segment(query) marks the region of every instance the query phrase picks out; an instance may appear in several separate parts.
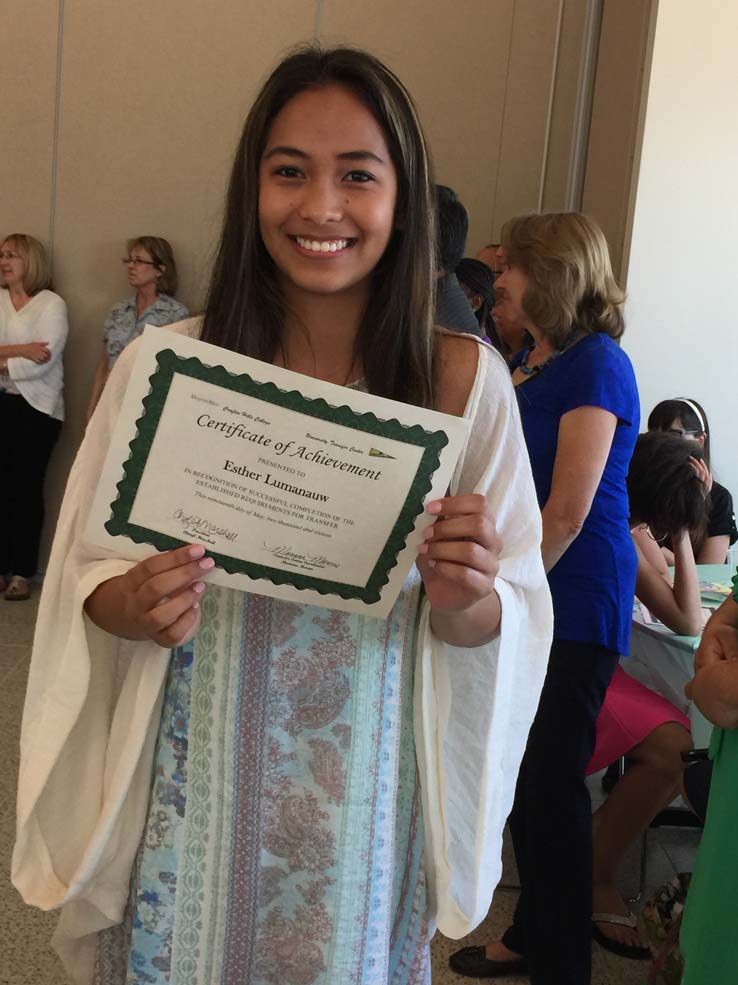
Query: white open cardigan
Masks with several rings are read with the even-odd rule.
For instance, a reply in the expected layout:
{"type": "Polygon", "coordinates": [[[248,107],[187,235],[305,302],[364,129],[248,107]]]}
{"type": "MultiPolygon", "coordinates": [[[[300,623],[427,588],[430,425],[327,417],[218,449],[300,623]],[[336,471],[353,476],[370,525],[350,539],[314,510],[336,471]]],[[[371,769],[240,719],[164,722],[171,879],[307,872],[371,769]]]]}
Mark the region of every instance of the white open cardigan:
{"type": "MultiPolygon", "coordinates": [[[[97,931],[121,921],[128,896],[130,873],[144,824],[169,653],[152,642],[127,642],[95,627],[83,612],[83,603],[99,583],[128,569],[132,564],[84,541],[82,531],[137,348],[135,341],[121,356],[109,380],[71,472],[42,595],[22,726],[16,843],[12,863],[12,881],[27,902],[46,910],[61,907],[62,913],[54,943],[75,982],[88,985],[93,973],[97,931]]],[[[495,587],[503,605],[499,638],[479,648],[454,648],[436,638],[430,629],[427,603],[421,615],[415,686],[416,751],[423,793],[426,869],[430,893],[431,918],[445,935],[459,939],[484,919],[500,875],[502,830],[512,804],[518,769],[544,677],[552,633],[551,603],[540,555],[540,516],[508,371],[499,355],[479,342],[478,371],[465,413],[472,421],[471,436],[455,473],[451,491],[479,491],[488,496],[503,544],[495,587]]],[[[176,329],[197,336],[201,321],[191,318],[176,329]]]]}

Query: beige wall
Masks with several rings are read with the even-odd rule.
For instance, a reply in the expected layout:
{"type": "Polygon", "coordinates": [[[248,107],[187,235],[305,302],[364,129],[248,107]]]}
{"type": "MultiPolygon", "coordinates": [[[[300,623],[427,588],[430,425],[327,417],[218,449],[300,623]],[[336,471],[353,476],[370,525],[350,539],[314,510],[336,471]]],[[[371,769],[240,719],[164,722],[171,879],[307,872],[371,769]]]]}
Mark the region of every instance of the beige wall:
{"type": "Polygon", "coordinates": [[[426,0],[373,0],[372,4],[352,0],[322,0],[319,36],[327,43],[347,41],[373,50],[399,74],[417,100],[434,158],[437,180],[455,188],[470,214],[469,254],[496,237],[504,221],[516,213],[545,207],[561,208],[564,204],[586,0],[461,0],[454,4],[430,3],[426,0]]]}
{"type": "Polygon", "coordinates": [[[0,65],[24,97],[6,104],[4,121],[13,131],[14,155],[0,154],[0,213],[4,223],[32,232],[48,242],[52,226],[56,286],[69,305],[71,332],[65,360],[68,419],[49,474],[50,529],[80,435],[92,374],[101,349],[101,325],[111,304],[129,293],[120,260],[126,237],[142,233],[162,234],[173,243],[181,273],[181,296],[194,312],[202,306],[213,246],[216,241],[228,168],[242,122],[259,80],[289,46],[318,34],[324,42],[343,40],[372,49],[395,69],[414,94],[430,139],[438,179],[456,188],[471,214],[469,253],[499,234],[500,225],[516,212],[564,207],[586,0],[459,0],[453,5],[425,0],[225,0],[206,6],[198,0],[166,0],[134,7],[111,0],[65,0],[62,7],[50,0],[33,0],[12,8],[13,20],[2,19],[0,65]],[[58,26],[62,26],[61,63],[57,63],[58,26]]]}
{"type": "Polygon", "coordinates": [[[657,401],[680,396],[694,397],[705,408],[710,426],[712,466],[717,480],[727,486],[738,503],[738,459],[735,434],[738,327],[735,300],[738,206],[734,187],[738,170],[738,129],[735,124],[735,96],[738,91],[738,63],[735,56],[735,39],[738,32],[738,8],[721,0],[703,0],[697,18],[689,0],[664,0],[659,5],[629,263],[627,323],[624,345],[635,366],[641,392],[642,422],[657,401]]]}
{"type": "Polygon", "coordinates": [[[627,268],[627,258],[640,156],[640,143],[645,115],[645,97],[650,69],[657,0],[605,0],[604,4],[582,206],[582,210],[598,218],[609,241],[614,270],[624,281],[627,268]]]}
{"type": "Polygon", "coordinates": [[[57,5],[46,0],[29,0],[21,9],[5,10],[0,14],[0,84],[3,94],[3,150],[0,154],[0,237],[12,231],[30,233],[47,242],[50,234],[52,162],[54,141],[55,99],[57,83],[57,5]]]}

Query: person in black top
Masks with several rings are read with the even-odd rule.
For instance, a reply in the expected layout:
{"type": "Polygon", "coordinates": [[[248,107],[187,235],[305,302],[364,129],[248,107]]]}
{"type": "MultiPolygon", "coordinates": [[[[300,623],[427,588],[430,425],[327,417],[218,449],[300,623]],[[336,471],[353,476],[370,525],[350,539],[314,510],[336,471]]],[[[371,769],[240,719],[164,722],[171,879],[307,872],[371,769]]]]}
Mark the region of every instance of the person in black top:
{"type": "MultiPolygon", "coordinates": [[[[727,489],[713,480],[710,490],[710,509],[706,528],[693,536],[693,550],[697,564],[725,564],[728,547],[738,540],[732,497],[727,489]]],[[[696,400],[682,397],[662,401],[653,408],[648,419],[648,430],[665,431],[698,442],[703,448],[705,462],[710,468],[710,433],[706,413],[696,400]]],[[[665,549],[668,563],[673,563],[669,556],[668,545],[665,549]]]]}
{"type": "Polygon", "coordinates": [[[436,323],[452,331],[483,337],[484,333],[479,324],[467,297],[459,284],[455,271],[464,253],[468,229],[468,213],[454,191],[446,185],[436,185],[437,215],[437,263],[440,268],[437,273],[436,323]]]}

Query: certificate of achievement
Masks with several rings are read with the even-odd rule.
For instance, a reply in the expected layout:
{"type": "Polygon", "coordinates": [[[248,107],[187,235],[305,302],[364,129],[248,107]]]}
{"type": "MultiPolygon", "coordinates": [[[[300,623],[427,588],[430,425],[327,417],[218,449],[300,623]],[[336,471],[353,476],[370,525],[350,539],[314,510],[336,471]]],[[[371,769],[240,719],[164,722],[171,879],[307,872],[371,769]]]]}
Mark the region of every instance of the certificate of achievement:
{"type": "Polygon", "coordinates": [[[468,432],[468,421],[368,394],[359,389],[326,383],[151,325],[144,332],[87,525],[86,538],[134,561],[193,542],[203,543],[216,565],[207,581],[296,602],[386,617],[417,555],[424,528],[434,519],[423,510],[425,502],[445,495],[468,432]]]}

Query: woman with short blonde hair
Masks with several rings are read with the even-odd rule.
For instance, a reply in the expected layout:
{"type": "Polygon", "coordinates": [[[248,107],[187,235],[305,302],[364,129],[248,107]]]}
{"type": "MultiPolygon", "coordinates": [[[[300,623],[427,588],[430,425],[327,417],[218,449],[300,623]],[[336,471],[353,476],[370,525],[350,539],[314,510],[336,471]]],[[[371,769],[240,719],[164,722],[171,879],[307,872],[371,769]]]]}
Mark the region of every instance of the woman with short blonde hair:
{"type": "MultiPolygon", "coordinates": [[[[23,279],[23,288],[27,296],[32,297],[44,290],[51,290],[52,283],[50,266],[46,252],[42,244],[33,235],[14,233],[6,237],[5,243],[11,251],[16,253],[22,261],[24,266],[23,279]]],[[[2,288],[8,286],[3,283],[2,288]]]]}
{"type": "Polygon", "coordinates": [[[466,947],[452,956],[451,967],[459,973],[481,978],[528,971],[533,985],[590,985],[592,935],[609,945],[613,930],[606,925],[631,920],[618,893],[595,894],[597,924],[592,923],[592,836],[591,805],[584,775],[595,744],[595,723],[620,655],[628,653],[637,561],[630,530],[626,479],[641,417],[633,366],[615,341],[623,334],[623,294],[613,278],[605,237],[593,219],[577,213],[517,216],[502,227],[502,269],[495,281],[495,293],[512,321],[529,332],[534,344],[512,360],[511,368],[543,521],[542,553],[554,607],[554,638],[539,707],[529,735],[509,821],[521,879],[521,893],[513,923],[501,940],[484,947],[466,947]]]}
{"type": "Polygon", "coordinates": [[[575,327],[584,332],[603,332],[618,341],[624,332],[623,305],[626,296],[613,277],[607,243],[601,228],[588,216],[578,213],[552,213],[521,216],[507,222],[502,229],[503,246],[507,266],[518,268],[527,275],[528,283],[522,302],[525,313],[555,346],[564,345],[575,327]]]}
{"type": "Polygon", "coordinates": [[[43,488],[46,469],[64,417],[62,356],[68,332],[66,305],[51,289],[50,267],[43,245],[31,235],[14,233],[0,241],[0,429],[0,459],[6,466],[6,474],[0,486],[0,514],[4,518],[0,535],[0,591],[9,602],[29,599],[29,581],[36,572],[44,514],[43,488]]]}

